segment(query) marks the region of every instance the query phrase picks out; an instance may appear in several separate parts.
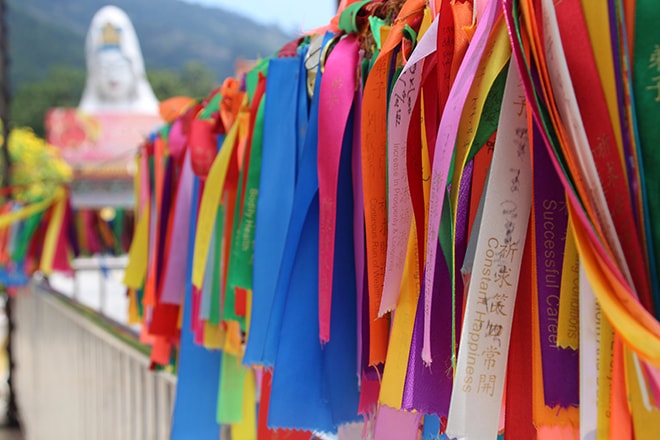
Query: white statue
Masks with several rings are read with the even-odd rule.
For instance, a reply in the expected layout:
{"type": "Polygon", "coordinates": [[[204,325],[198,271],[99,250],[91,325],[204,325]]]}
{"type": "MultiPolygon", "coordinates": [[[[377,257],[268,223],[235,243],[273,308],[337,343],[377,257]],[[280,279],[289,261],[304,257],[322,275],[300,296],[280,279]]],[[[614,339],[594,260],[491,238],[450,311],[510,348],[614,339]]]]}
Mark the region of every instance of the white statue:
{"type": "Polygon", "coordinates": [[[146,77],[143,59],[136,33],[128,16],[120,9],[114,6],[105,6],[94,15],[86,39],[87,81],[79,107],[85,113],[96,114],[100,112],[123,112],[149,114],[158,114],[158,102],[146,77]]]}

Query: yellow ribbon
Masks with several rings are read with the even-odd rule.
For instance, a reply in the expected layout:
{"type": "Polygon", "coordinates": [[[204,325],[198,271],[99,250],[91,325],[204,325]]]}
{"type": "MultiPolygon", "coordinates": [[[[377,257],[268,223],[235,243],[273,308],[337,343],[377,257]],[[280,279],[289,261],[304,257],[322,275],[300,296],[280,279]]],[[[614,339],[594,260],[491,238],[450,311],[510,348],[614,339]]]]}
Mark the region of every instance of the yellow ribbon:
{"type": "Polygon", "coordinates": [[[601,318],[600,323],[600,343],[598,382],[597,432],[597,440],[607,440],[611,438],[610,433],[610,411],[612,380],[613,351],[614,343],[614,332],[608,320],[601,318]]]}
{"type": "Polygon", "coordinates": [[[33,203],[15,211],[0,215],[0,228],[4,228],[18,221],[23,220],[33,215],[48,209],[54,202],[64,198],[66,193],[63,187],[58,187],[53,194],[53,195],[39,202],[33,203]]]}
{"type": "Polygon", "coordinates": [[[215,222],[217,211],[224,185],[230,160],[235,146],[239,123],[234,123],[225,139],[221,149],[214,161],[209,172],[202,197],[199,212],[195,242],[193,260],[193,270],[192,279],[193,283],[197,288],[201,288],[206,267],[206,261],[215,222]]]}
{"type": "Polygon", "coordinates": [[[53,199],[54,208],[44,240],[40,270],[46,275],[50,275],[53,270],[53,261],[56,250],[58,238],[61,231],[65,213],[66,201],[66,192],[63,187],[58,187],[55,191],[53,199]]]}
{"type": "MultiPolygon", "coordinates": [[[[627,346],[656,367],[660,367],[660,334],[657,322],[642,307],[633,296],[628,287],[610,272],[602,258],[590,242],[580,222],[575,222],[575,237],[579,253],[588,277],[600,305],[613,327],[621,336],[627,346]]],[[[568,203],[569,211],[571,215],[574,208],[568,203]]]]}
{"type": "Polygon", "coordinates": [[[632,351],[624,347],[624,352],[625,372],[630,405],[633,422],[634,434],[636,440],[652,440],[657,439],[660,431],[660,410],[653,407],[649,400],[648,389],[647,391],[639,359],[637,359],[632,351]]]}
{"type": "Polygon", "coordinates": [[[560,292],[559,314],[557,334],[557,346],[564,348],[570,348],[576,351],[579,347],[579,259],[575,242],[572,222],[569,220],[566,235],[560,292]]]}
{"type": "Polygon", "coordinates": [[[139,289],[143,287],[145,277],[147,272],[148,256],[149,229],[150,217],[150,205],[146,204],[138,221],[133,241],[129,250],[129,261],[124,274],[123,284],[132,289],[139,289]]]}
{"type": "Polygon", "coordinates": [[[413,218],[410,232],[407,253],[401,287],[401,291],[394,316],[379,398],[380,403],[389,407],[397,409],[401,408],[403,394],[408,365],[412,337],[416,312],[420,291],[420,279],[419,268],[417,260],[418,251],[415,222],[413,218]]]}
{"type": "MultiPolygon", "coordinates": [[[[500,17],[489,39],[464,107],[457,136],[455,154],[455,165],[461,165],[455,168],[452,180],[451,195],[452,206],[456,208],[460,181],[467,162],[468,153],[477,133],[477,129],[489,91],[496,79],[511,57],[511,47],[505,21],[500,17]]],[[[457,210],[453,208],[454,216],[454,226],[456,221],[455,215],[457,210]]]]}

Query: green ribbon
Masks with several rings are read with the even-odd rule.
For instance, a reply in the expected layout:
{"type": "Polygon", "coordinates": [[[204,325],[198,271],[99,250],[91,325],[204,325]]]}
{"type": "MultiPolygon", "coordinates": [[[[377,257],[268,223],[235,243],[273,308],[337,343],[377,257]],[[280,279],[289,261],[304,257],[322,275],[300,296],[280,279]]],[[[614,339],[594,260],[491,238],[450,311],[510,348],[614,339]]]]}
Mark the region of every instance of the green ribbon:
{"type": "Polygon", "coordinates": [[[16,246],[12,255],[12,261],[17,263],[21,262],[25,259],[27,252],[29,246],[35,233],[41,222],[43,215],[43,211],[27,218],[20,229],[17,236],[16,246]]]}
{"type": "Polygon", "coordinates": [[[653,283],[654,297],[658,299],[658,273],[660,273],[660,264],[655,257],[660,251],[660,181],[660,151],[657,144],[660,139],[660,125],[657,118],[660,113],[660,33],[656,30],[660,19],[660,3],[656,0],[637,0],[636,5],[634,54],[633,59],[633,87],[638,139],[638,147],[641,152],[641,168],[643,172],[641,181],[645,207],[647,237],[652,241],[648,247],[648,256],[653,283]]]}
{"type": "Polygon", "coordinates": [[[235,247],[236,253],[232,256],[236,261],[235,266],[237,270],[233,271],[229,282],[235,286],[247,289],[252,289],[252,281],[254,249],[254,241],[256,221],[256,215],[262,162],[261,158],[262,154],[264,109],[266,96],[264,96],[259,106],[253,133],[250,161],[243,201],[243,213],[235,247]]]}
{"type": "Polygon", "coordinates": [[[138,315],[141,320],[144,316],[144,305],[143,301],[144,295],[144,289],[142,288],[140,289],[136,289],[135,291],[137,307],[138,311],[138,315]]]}
{"type": "Polygon", "coordinates": [[[199,113],[197,117],[199,119],[211,119],[214,113],[217,113],[219,109],[220,103],[222,99],[222,95],[220,93],[216,93],[207,104],[199,113]]]}
{"type": "Polygon", "coordinates": [[[263,76],[267,76],[268,69],[270,58],[265,58],[260,61],[255,68],[249,71],[246,75],[246,89],[249,100],[251,103],[259,80],[259,74],[262,74],[263,76]]]}
{"type": "Polygon", "coordinates": [[[243,389],[245,377],[247,369],[242,366],[240,359],[236,356],[223,351],[222,356],[222,368],[220,368],[220,376],[216,420],[220,424],[229,424],[240,423],[242,418],[243,402],[243,389]]]}
{"type": "Polygon", "coordinates": [[[486,99],[475,137],[467,155],[466,163],[472,160],[481,149],[487,142],[496,130],[498,125],[500,112],[507,75],[508,67],[508,63],[498,75],[493,83],[486,99]]]}
{"type": "Polygon", "coordinates": [[[372,0],[362,0],[347,6],[341,14],[339,18],[338,28],[343,31],[347,33],[355,33],[359,32],[356,19],[359,13],[363,6],[370,2],[372,0]]]}
{"type": "Polygon", "coordinates": [[[215,225],[216,236],[218,239],[212,251],[214,252],[213,257],[214,267],[212,267],[212,285],[210,290],[211,294],[209,321],[210,324],[215,325],[220,324],[221,309],[222,305],[221,298],[222,265],[222,249],[221,240],[225,217],[225,212],[224,205],[219,205],[215,225]]]}
{"type": "Polygon", "coordinates": [[[116,208],[115,213],[115,217],[112,223],[112,228],[113,234],[115,238],[115,254],[120,255],[126,251],[123,247],[123,238],[125,226],[125,218],[126,214],[125,209],[121,208],[116,208]]]}
{"type": "MultiPolygon", "coordinates": [[[[248,169],[241,169],[238,181],[239,185],[238,194],[243,194],[243,198],[237,197],[236,202],[232,235],[229,265],[225,294],[225,303],[223,313],[223,319],[238,321],[242,329],[245,330],[245,317],[237,315],[235,310],[236,298],[235,288],[252,289],[252,283],[254,244],[254,240],[259,183],[261,174],[261,161],[263,137],[263,128],[265,93],[259,104],[252,134],[252,143],[250,148],[249,165],[248,169]],[[244,180],[245,173],[247,173],[244,187],[240,186],[244,180]],[[241,214],[241,205],[244,209],[241,214]]],[[[259,76],[267,74],[269,61],[265,60],[246,75],[246,87],[250,101],[252,101],[259,81],[259,76]]]]}

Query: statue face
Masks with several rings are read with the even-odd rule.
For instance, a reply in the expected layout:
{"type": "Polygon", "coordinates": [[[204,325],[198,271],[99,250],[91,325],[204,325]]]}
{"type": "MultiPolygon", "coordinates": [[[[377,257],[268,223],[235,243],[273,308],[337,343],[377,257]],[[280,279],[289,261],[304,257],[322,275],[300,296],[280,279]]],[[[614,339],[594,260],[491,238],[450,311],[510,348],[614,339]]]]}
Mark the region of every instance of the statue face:
{"type": "Polygon", "coordinates": [[[147,80],[140,48],[137,36],[128,16],[121,10],[114,6],[105,6],[94,15],[86,38],[85,49],[88,70],[86,84],[79,107],[82,111],[92,114],[105,111],[116,112],[127,111],[158,115],[159,109],[158,102],[147,80]]]}
{"type": "Polygon", "coordinates": [[[135,76],[129,59],[123,55],[118,48],[105,48],[97,51],[98,71],[98,82],[97,84],[99,96],[102,101],[118,103],[121,102],[130,102],[134,98],[137,78],[135,76]]]}

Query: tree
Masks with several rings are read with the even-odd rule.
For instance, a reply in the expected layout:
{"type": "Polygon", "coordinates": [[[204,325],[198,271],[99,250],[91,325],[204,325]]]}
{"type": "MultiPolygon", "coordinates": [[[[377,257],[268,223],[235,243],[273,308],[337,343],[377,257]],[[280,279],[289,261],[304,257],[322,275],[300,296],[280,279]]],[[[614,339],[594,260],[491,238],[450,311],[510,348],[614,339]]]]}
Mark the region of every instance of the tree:
{"type": "Polygon", "coordinates": [[[14,127],[31,127],[38,136],[44,137],[44,115],[49,108],[56,107],[77,107],[85,84],[85,71],[67,66],[55,66],[49,70],[46,79],[32,83],[23,84],[18,89],[12,101],[10,118],[14,127]]]}
{"type": "MultiPolygon", "coordinates": [[[[38,136],[45,137],[44,118],[47,110],[54,107],[77,107],[82,95],[86,78],[86,72],[82,69],[66,66],[58,66],[50,68],[44,80],[21,84],[13,98],[10,117],[13,127],[31,127],[38,136]]],[[[196,61],[191,61],[186,63],[179,72],[169,69],[148,70],[147,75],[156,96],[161,101],[174,96],[187,96],[195,98],[202,98],[209,94],[217,85],[213,72],[201,63],[196,61]]]]}
{"type": "Polygon", "coordinates": [[[149,81],[156,96],[161,101],[174,96],[188,96],[194,98],[202,98],[206,96],[218,85],[213,72],[199,61],[188,61],[178,73],[169,69],[149,70],[147,74],[149,81]]]}
{"type": "Polygon", "coordinates": [[[147,70],[147,77],[158,100],[161,101],[173,96],[177,96],[177,94],[182,94],[182,88],[183,88],[180,77],[172,70],[164,69],[160,69],[156,70],[147,70]]]}
{"type": "Polygon", "coordinates": [[[206,96],[218,85],[214,72],[200,62],[196,61],[188,61],[182,68],[180,76],[183,85],[188,92],[184,95],[194,98],[202,98],[206,96]]]}

